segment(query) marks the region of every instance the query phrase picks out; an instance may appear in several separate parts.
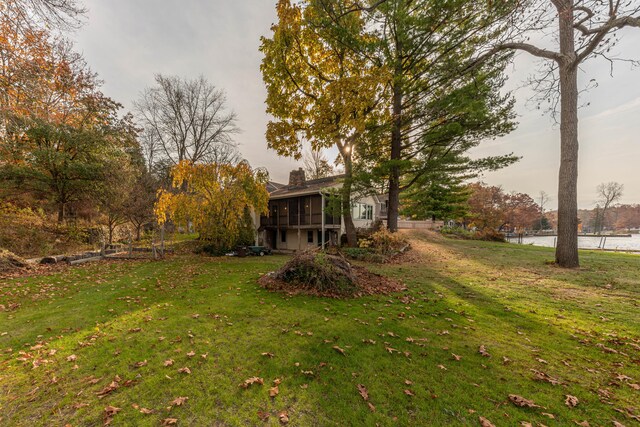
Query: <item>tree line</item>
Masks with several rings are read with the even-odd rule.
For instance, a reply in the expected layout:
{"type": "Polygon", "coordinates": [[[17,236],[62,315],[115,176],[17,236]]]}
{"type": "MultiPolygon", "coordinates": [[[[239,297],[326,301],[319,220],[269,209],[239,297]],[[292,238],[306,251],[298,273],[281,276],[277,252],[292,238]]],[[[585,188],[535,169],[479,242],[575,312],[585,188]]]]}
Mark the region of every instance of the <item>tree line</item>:
{"type": "MultiPolygon", "coordinates": [[[[144,229],[169,220],[188,229],[195,223],[202,237],[222,242],[228,247],[248,228],[247,211],[254,205],[266,206],[263,186],[267,179],[263,170],[254,171],[242,159],[232,136],[237,133],[236,116],[227,106],[225,93],[201,77],[189,80],[175,76],[155,75],[155,84],[143,91],[132,112],[123,112],[123,105],[102,93],[103,83],[67,37],[66,32],[82,25],[87,10],[76,0],[9,0],[0,6],[0,204],[43,211],[50,214],[60,228],[71,222],[104,226],[104,241],[112,243],[120,226],[127,225],[134,239],[139,240],[144,229]],[[208,197],[216,187],[218,197],[208,197]]],[[[245,240],[253,240],[253,231],[245,240]]]]}

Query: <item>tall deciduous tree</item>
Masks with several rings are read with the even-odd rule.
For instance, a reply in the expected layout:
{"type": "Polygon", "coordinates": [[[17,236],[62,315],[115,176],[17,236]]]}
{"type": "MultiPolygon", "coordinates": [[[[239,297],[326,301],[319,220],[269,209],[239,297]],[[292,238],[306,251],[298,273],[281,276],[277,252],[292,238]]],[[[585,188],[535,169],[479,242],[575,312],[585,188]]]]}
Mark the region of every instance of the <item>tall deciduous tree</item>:
{"type": "Polygon", "coordinates": [[[375,113],[376,101],[381,88],[381,76],[369,61],[341,42],[339,33],[345,30],[358,39],[363,32],[363,23],[359,13],[339,13],[348,7],[349,2],[337,1],[328,3],[322,1],[308,0],[294,4],[289,0],[280,0],[277,5],[278,21],[272,28],[272,38],[262,38],[261,50],[265,55],[261,68],[267,88],[267,112],[275,118],[268,125],[266,134],[269,147],[283,155],[301,158],[303,141],[309,141],[313,150],[334,147],[338,150],[345,174],[341,190],[342,210],[348,245],[356,245],[356,234],[351,211],[351,201],[354,161],[370,117],[375,113]]]}
{"type": "Polygon", "coordinates": [[[230,249],[236,242],[244,225],[247,209],[259,214],[266,214],[268,210],[268,193],[265,187],[269,176],[262,170],[253,170],[245,160],[235,165],[227,163],[216,163],[194,164],[188,161],[182,161],[172,168],[173,188],[186,190],[173,193],[166,190],[161,190],[155,209],[158,222],[163,225],[169,218],[176,223],[185,225],[188,221],[192,222],[201,239],[210,242],[218,252],[230,249]]]}
{"type": "Polygon", "coordinates": [[[238,132],[235,113],[227,110],[225,91],[218,89],[203,77],[192,80],[158,74],[155,77],[156,85],[146,89],[135,104],[139,120],[146,134],[142,139],[147,144],[146,151],[155,163],[166,159],[172,166],[186,160],[195,163],[215,162],[219,163],[228,162],[232,163],[240,160],[237,149],[232,139],[233,134],[238,132]]]}
{"type": "Polygon", "coordinates": [[[483,57],[488,58],[500,50],[521,50],[544,60],[546,65],[541,77],[537,79],[536,86],[546,98],[551,99],[553,111],[559,102],[560,118],[560,162],[558,200],[558,237],[556,253],[557,265],[570,268],[579,266],[577,193],[579,141],[578,136],[578,100],[579,94],[578,71],[587,60],[599,57],[612,61],[616,58],[610,51],[616,43],[616,33],[624,27],[640,27],[640,5],[634,1],[606,0],[531,0],[521,2],[512,17],[511,30],[507,35],[511,40],[499,44],[483,57]],[[550,31],[552,25],[557,25],[552,35],[557,44],[557,49],[552,49],[532,44],[529,40],[541,31],[550,31]]]}
{"type": "Polygon", "coordinates": [[[624,188],[622,184],[615,182],[609,182],[607,183],[602,183],[597,186],[598,202],[598,207],[596,211],[595,231],[599,233],[603,231],[605,225],[606,215],[612,204],[620,200],[622,196],[624,188]]]}
{"type": "Polygon", "coordinates": [[[4,0],[0,5],[0,15],[20,24],[22,28],[28,28],[43,27],[56,28],[60,30],[66,30],[78,28],[82,24],[82,19],[88,10],[83,6],[81,1],[75,0],[4,0]]]}
{"type": "Polygon", "coordinates": [[[67,125],[55,124],[38,120],[31,123],[23,137],[23,143],[28,146],[28,154],[20,160],[6,162],[0,166],[0,178],[7,186],[18,192],[30,192],[39,197],[51,200],[57,207],[59,224],[65,220],[66,209],[69,203],[89,198],[110,184],[105,181],[110,169],[117,169],[130,161],[126,148],[114,143],[108,130],[103,128],[92,128],[80,129],[67,125]]]}
{"type": "Polygon", "coordinates": [[[141,240],[141,233],[144,226],[152,222],[155,218],[153,209],[156,199],[157,190],[160,186],[158,181],[153,174],[145,169],[136,179],[129,190],[129,193],[125,200],[124,209],[126,217],[133,226],[135,231],[135,241],[141,240]]]}

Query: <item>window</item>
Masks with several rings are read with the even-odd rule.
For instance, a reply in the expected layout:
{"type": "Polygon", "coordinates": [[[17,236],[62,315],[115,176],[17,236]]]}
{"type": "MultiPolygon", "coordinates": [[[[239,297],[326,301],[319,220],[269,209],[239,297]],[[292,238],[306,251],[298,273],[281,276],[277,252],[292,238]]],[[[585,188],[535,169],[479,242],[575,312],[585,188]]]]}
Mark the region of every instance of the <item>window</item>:
{"type": "Polygon", "coordinates": [[[281,241],[282,243],[286,243],[287,239],[287,231],[285,230],[280,230],[281,241]]]}
{"type": "Polygon", "coordinates": [[[353,219],[360,220],[373,220],[373,206],[361,203],[355,203],[353,208],[352,215],[353,219]]]}
{"type": "Polygon", "coordinates": [[[307,233],[307,239],[308,243],[313,243],[314,241],[314,234],[312,230],[309,230],[307,233]]]}

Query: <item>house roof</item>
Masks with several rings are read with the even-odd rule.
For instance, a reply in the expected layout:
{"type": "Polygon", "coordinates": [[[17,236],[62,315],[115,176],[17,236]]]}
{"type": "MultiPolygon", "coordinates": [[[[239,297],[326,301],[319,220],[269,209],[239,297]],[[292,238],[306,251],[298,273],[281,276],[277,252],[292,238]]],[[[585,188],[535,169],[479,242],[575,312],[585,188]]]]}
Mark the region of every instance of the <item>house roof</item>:
{"type": "Polygon", "coordinates": [[[266,188],[267,190],[270,194],[275,191],[284,187],[286,187],[286,184],[283,184],[272,181],[268,181],[266,185],[266,188]]]}
{"type": "MultiPolygon", "coordinates": [[[[330,188],[336,186],[341,178],[345,176],[344,174],[329,177],[305,181],[304,185],[300,186],[277,184],[273,191],[269,191],[271,199],[278,199],[308,195],[321,193],[319,192],[324,189],[330,188]]],[[[269,184],[267,188],[269,189],[269,184]]]]}

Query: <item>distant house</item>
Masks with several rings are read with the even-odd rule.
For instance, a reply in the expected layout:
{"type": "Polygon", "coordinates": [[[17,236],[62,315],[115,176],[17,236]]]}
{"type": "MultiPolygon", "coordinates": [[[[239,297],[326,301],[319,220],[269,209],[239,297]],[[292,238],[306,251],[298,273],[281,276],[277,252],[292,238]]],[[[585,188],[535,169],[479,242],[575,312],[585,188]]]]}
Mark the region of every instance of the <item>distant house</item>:
{"type": "MultiPolygon", "coordinates": [[[[260,217],[258,232],[258,243],[279,250],[303,250],[310,247],[339,244],[341,235],[345,233],[342,215],[334,216],[329,214],[327,209],[331,190],[340,188],[343,175],[306,181],[304,169],[291,171],[288,185],[271,182],[266,186],[270,194],[268,210],[269,214],[260,217]]],[[[378,219],[386,220],[386,201],[377,196],[368,196],[352,201],[351,206],[355,228],[368,228],[378,219]]]]}

